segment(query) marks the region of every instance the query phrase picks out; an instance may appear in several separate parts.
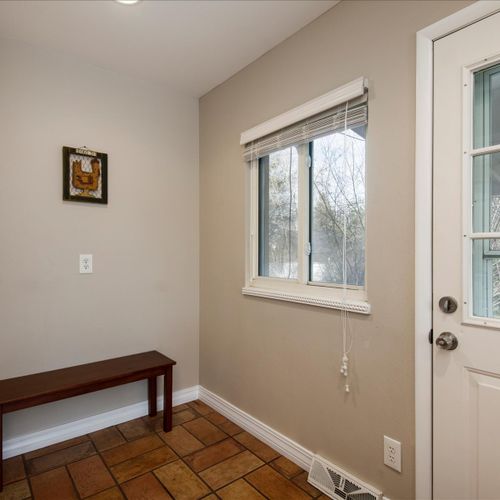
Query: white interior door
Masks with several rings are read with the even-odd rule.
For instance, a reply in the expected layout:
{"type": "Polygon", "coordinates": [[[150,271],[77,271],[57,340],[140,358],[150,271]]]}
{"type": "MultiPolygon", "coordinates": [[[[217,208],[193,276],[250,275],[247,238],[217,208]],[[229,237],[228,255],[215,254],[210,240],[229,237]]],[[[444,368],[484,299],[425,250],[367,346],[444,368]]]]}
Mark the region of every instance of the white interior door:
{"type": "Polygon", "coordinates": [[[433,304],[433,328],[434,332],[433,365],[433,463],[434,499],[500,499],[500,14],[496,14],[434,42],[434,169],[433,304]],[[454,312],[453,301],[442,297],[451,297],[456,300],[457,308],[454,312]],[[454,350],[454,338],[458,343],[454,350]]]}

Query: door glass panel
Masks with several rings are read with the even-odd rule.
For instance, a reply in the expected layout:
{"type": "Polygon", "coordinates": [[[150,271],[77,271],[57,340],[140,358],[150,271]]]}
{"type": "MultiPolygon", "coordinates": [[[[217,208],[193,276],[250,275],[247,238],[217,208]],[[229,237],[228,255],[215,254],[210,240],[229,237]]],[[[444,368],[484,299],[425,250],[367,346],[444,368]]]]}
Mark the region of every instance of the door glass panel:
{"type": "Polygon", "coordinates": [[[473,312],[474,316],[493,318],[500,319],[500,240],[496,239],[487,239],[483,240],[472,240],[472,276],[473,298],[473,312]]]}
{"type": "MultiPolygon", "coordinates": [[[[472,266],[473,316],[500,319],[500,239],[491,238],[489,239],[473,239],[471,243],[472,247],[472,266]]],[[[472,228],[474,233],[489,233],[500,232],[500,153],[474,156],[472,166],[472,228]]],[[[500,64],[475,73],[474,78],[473,140],[475,149],[485,147],[500,145],[500,64]]]]}
{"type": "Polygon", "coordinates": [[[298,222],[297,218],[298,202],[298,154],[297,147],[293,146],[273,153],[259,160],[259,276],[296,279],[298,271],[298,255],[297,251],[298,239],[298,222]]]}
{"type": "Polygon", "coordinates": [[[473,161],[473,232],[500,232],[500,153],[476,156],[473,161]]]}
{"type": "Polygon", "coordinates": [[[500,144],[500,64],[475,73],[474,76],[474,148],[478,148],[496,145],[500,144]]]}

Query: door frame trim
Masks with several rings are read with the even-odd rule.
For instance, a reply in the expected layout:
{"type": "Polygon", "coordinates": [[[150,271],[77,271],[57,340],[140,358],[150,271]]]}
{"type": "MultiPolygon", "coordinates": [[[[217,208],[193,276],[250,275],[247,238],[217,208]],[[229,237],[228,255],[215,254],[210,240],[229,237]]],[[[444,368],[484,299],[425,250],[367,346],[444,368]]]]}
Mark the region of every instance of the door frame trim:
{"type": "Polygon", "coordinates": [[[481,0],[417,32],[416,73],[416,121],[415,154],[415,495],[417,499],[432,499],[432,347],[427,339],[432,325],[432,184],[433,162],[433,45],[434,41],[500,11],[500,0],[481,0]]]}

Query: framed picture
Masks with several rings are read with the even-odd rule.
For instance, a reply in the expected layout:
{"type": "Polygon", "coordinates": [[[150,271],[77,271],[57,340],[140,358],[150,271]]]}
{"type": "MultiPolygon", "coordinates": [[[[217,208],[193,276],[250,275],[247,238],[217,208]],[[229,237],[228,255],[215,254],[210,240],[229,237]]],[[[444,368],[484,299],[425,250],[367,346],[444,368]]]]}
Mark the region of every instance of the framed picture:
{"type": "Polygon", "coordinates": [[[107,178],[107,154],[93,151],[83,148],[76,148],[63,146],[63,200],[107,204],[108,199],[107,178]]]}

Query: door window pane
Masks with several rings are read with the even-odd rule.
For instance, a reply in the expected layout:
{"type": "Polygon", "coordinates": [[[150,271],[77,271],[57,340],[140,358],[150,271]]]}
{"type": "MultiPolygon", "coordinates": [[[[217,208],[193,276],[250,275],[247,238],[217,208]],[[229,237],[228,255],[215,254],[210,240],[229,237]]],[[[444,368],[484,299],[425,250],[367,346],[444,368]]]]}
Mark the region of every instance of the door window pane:
{"type": "MultiPolygon", "coordinates": [[[[472,303],[474,316],[500,319],[500,239],[489,239],[475,239],[471,240],[472,250],[472,288],[473,294],[472,303]]],[[[474,156],[472,166],[472,224],[473,232],[485,233],[500,232],[500,153],[474,156]]],[[[500,65],[474,73],[474,106],[473,127],[474,147],[478,148],[492,146],[500,144],[500,65]]]]}
{"type": "Polygon", "coordinates": [[[500,232],[500,153],[476,156],[473,161],[473,232],[500,232]]]}
{"type": "Polygon", "coordinates": [[[345,280],[347,285],[364,286],[365,277],[365,138],[366,126],[355,129],[334,133],[312,141],[311,196],[311,263],[310,280],[314,282],[330,283],[340,285],[344,283],[343,255],[344,251],[344,232],[345,234],[346,273],[345,280]]]}
{"type": "Polygon", "coordinates": [[[480,148],[500,144],[500,65],[495,66],[475,73],[474,78],[474,148],[480,148]]]}
{"type": "Polygon", "coordinates": [[[297,147],[293,146],[273,153],[259,160],[259,275],[269,277],[296,279],[298,270],[297,252],[298,236],[297,212],[298,208],[298,154],[297,147]]]}
{"type": "Polygon", "coordinates": [[[473,289],[473,312],[474,316],[493,318],[500,318],[500,249],[500,240],[487,239],[485,240],[472,240],[472,257],[473,263],[472,267],[473,289]]]}

